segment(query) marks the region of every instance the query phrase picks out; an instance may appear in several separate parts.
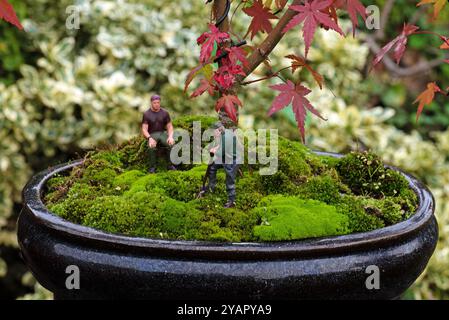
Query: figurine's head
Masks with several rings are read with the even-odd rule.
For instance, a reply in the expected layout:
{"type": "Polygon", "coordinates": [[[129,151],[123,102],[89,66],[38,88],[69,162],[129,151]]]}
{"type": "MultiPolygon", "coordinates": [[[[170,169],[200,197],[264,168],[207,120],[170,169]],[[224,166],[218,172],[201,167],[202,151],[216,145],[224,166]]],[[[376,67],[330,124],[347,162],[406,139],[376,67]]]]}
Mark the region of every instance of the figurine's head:
{"type": "Polygon", "coordinates": [[[160,109],[160,103],[161,99],[159,95],[153,95],[151,98],[151,105],[153,110],[155,111],[159,111],[160,109]]]}
{"type": "Polygon", "coordinates": [[[215,137],[217,137],[221,135],[225,130],[225,128],[222,123],[223,122],[217,121],[219,122],[215,122],[212,126],[212,130],[213,128],[215,131],[215,137]]]}

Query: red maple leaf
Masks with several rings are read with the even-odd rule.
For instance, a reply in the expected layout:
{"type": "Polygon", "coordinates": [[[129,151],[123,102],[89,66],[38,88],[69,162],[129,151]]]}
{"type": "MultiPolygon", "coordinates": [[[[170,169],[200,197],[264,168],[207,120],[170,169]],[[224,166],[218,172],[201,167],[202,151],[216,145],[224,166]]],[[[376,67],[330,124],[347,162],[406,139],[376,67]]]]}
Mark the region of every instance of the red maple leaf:
{"type": "Polygon", "coordinates": [[[241,62],[243,66],[248,67],[249,65],[249,63],[246,57],[246,52],[242,48],[233,46],[235,47],[227,48],[226,49],[227,53],[228,51],[228,56],[229,60],[232,65],[236,65],[239,60],[241,62]]]}
{"type": "Polygon", "coordinates": [[[346,7],[347,12],[348,11],[353,27],[353,36],[355,36],[355,30],[357,26],[358,28],[359,23],[357,14],[358,15],[360,15],[365,22],[367,16],[366,13],[366,9],[364,5],[358,0],[337,0],[335,4],[338,8],[346,7]]]}
{"type": "Polygon", "coordinates": [[[309,65],[307,63],[305,59],[296,55],[291,54],[285,57],[292,60],[291,66],[292,68],[292,73],[294,73],[298,68],[303,67],[307,69],[310,72],[321,89],[323,88],[323,84],[324,80],[323,76],[316,71],[309,65]]]}
{"type": "Polygon", "coordinates": [[[269,116],[282,109],[292,103],[292,107],[301,135],[302,141],[305,142],[305,118],[307,109],[314,114],[320,118],[325,120],[315,108],[311,104],[305,96],[309,94],[312,91],[298,83],[295,85],[292,81],[288,80],[286,84],[280,84],[271,86],[269,87],[273,89],[281,92],[275,99],[272,104],[271,108],[269,111],[269,116]]]}
{"type": "Polygon", "coordinates": [[[215,43],[220,44],[225,40],[230,38],[229,34],[225,32],[221,32],[214,24],[209,24],[210,32],[206,32],[201,35],[197,40],[198,45],[201,45],[200,62],[205,63],[210,59],[215,43]]]}
{"type": "Polygon", "coordinates": [[[415,103],[419,102],[419,104],[416,116],[416,121],[418,121],[419,117],[422,112],[425,105],[427,105],[431,104],[434,99],[436,93],[438,92],[443,93],[443,92],[438,86],[435,82],[431,82],[427,84],[427,89],[420,94],[414,102],[415,103]]]}
{"type": "Polygon", "coordinates": [[[303,5],[290,5],[290,9],[298,12],[285,27],[283,30],[284,33],[301,23],[304,22],[303,31],[303,36],[305,43],[305,56],[306,58],[314,36],[315,31],[319,24],[321,24],[325,27],[332,29],[344,36],[343,32],[338,25],[329,15],[322,12],[322,10],[326,10],[332,5],[334,0],[314,0],[310,2],[307,2],[303,5]]]}
{"type": "Polygon", "coordinates": [[[220,87],[221,88],[225,90],[231,88],[235,82],[235,76],[239,74],[245,76],[242,66],[238,65],[222,65],[214,74],[214,79],[216,82],[220,87]]]}
{"type": "Polygon", "coordinates": [[[209,81],[208,80],[203,78],[203,79],[200,80],[200,86],[192,93],[191,98],[193,98],[197,97],[201,95],[205,92],[207,91],[209,94],[209,95],[213,96],[215,89],[214,85],[209,81]]]}
{"type": "Polygon", "coordinates": [[[405,51],[408,40],[408,36],[409,36],[415,33],[419,30],[419,27],[409,24],[405,23],[401,34],[391,41],[380,50],[375,57],[372,64],[372,68],[378,64],[382,60],[386,53],[390,51],[394,46],[394,58],[398,65],[405,51]]]}
{"type": "Polygon", "coordinates": [[[200,64],[189,72],[186,78],[184,90],[184,92],[186,92],[191,83],[198,73],[204,66],[203,64],[200,64]]]}
{"type": "Polygon", "coordinates": [[[0,0],[0,19],[2,19],[12,24],[18,28],[19,30],[23,30],[23,27],[20,22],[11,4],[6,0],[0,0]]]}
{"type": "Polygon", "coordinates": [[[242,107],[243,106],[241,101],[239,100],[237,96],[233,95],[223,95],[217,102],[216,107],[216,111],[218,112],[223,108],[231,120],[237,123],[237,118],[236,114],[237,110],[236,111],[237,107],[238,106],[242,107]]]}
{"type": "Polygon", "coordinates": [[[256,0],[251,7],[242,9],[244,13],[253,18],[246,34],[245,37],[251,32],[251,41],[255,35],[260,31],[268,33],[272,31],[272,27],[270,19],[278,19],[278,17],[271,13],[269,8],[265,7],[264,6],[261,0],[256,0]]]}

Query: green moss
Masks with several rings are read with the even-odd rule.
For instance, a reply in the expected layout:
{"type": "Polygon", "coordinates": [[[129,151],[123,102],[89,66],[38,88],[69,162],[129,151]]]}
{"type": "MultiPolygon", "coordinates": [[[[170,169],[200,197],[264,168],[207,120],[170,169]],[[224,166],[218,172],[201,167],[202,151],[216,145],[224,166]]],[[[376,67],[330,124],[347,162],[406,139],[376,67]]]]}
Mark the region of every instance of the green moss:
{"type": "Polygon", "coordinates": [[[194,239],[201,220],[201,213],[193,205],[172,199],[168,199],[163,203],[162,203],[160,208],[161,224],[160,230],[168,235],[169,238],[190,239],[194,239]]]}
{"type": "Polygon", "coordinates": [[[117,176],[113,179],[112,184],[114,188],[119,188],[122,190],[129,190],[129,189],[136,181],[137,180],[143,176],[145,176],[145,173],[139,170],[129,170],[131,171],[127,171],[122,174],[117,176]]]}
{"type": "Polygon", "coordinates": [[[313,172],[307,160],[310,159],[310,161],[316,157],[303,145],[301,143],[288,140],[282,137],[279,137],[278,148],[278,170],[284,173],[293,180],[301,179],[303,177],[308,176],[313,172]]]}
{"type": "Polygon", "coordinates": [[[395,197],[387,197],[381,200],[369,198],[363,198],[362,201],[365,211],[370,213],[378,217],[384,221],[385,225],[390,225],[395,224],[405,219],[406,219],[406,211],[402,209],[401,205],[395,197]]]}
{"type": "Polygon", "coordinates": [[[147,174],[134,181],[126,192],[124,192],[124,196],[131,196],[136,193],[141,192],[149,192],[153,193],[166,195],[165,190],[160,186],[161,185],[157,182],[161,180],[161,177],[157,175],[151,175],[147,174]]]}
{"type": "Polygon", "coordinates": [[[323,176],[317,176],[311,177],[308,181],[301,185],[299,190],[299,194],[302,198],[307,199],[312,199],[321,201],[327,204],[336,204],[341,201],[340,188],[340,183],[334,178],[328,175],[323,176]]]}
{"type": "Polygon", "coordinates": [[[90,212],[92,205],[97,201],[96,196],[99,192],[95,188],[87,184],[79,182],[75,182],[71,187],[67,194],[66,198],[62,201],[55,204],[49,205],[49,210],[57,214],[63,218],[71,221],[77,223],[82,223],[85,215],[90,212]]]}
{"type": "Polygon", "coordinates": [[[112,186],[113,180],[122,169],[110,163],[103,159],[93,160],[93,159],[86,162],[85,164],[85,168],[79,181],[86,183],[97,186],[108,187],[112,186]]]}
{"type": "Polygon", "coordinates": [[[254,236],[261,241],[298,240],[313,237],[319,237],[339,235],[344,234],[348,232],[348,218],[344,215],[337,212],[336,208],[314,200],[304,200],[297,197],[273,196],[269,196],[261,201],[259,205],[255,210],[260,217],[262,221],[261,225],[254,227],[254,236]]]}
{"type": "Polygon", "coordinates": [[[351,196],[344,196],[336,207],[337,211],[347,216],[349,220],[348,229],[352,232],[350,233],[366,232],[374,230],[385,227],[384,221],[379,217],[375,215],[371,214],[371,212],[365,210],[362,201],[359,197],[351,196]]]}
{"type": "Polygon", "coordinates": [[[405,218],[407,219],[411,217],[415,212],[418,207],[418,197],[415,192],[411,189],[407,188],[409,189],[402,189],[398,197],[395,197],[395,201],[400,205],[402,209],[405,213],[405,218]]]}
{"type": "Polygon", "coordinates": [[[200,190],[202,183],[204,172],[193,170],[187,171],[172,171],[166,172],[159,174],[157,179],[153,179],[147,187],[148,189],[157,188],[155,187],[163,189],[165,194],[174,199],[181,201],[187,202],[193,200],[196,196],[200,190]]]}
{"type": "Polygon", "coordinates": [[[66,181],[66,177],[62,176],[56,176],[48,180],[46,184],[47,188],[52,189],[56,189],[64,185],[65,181],[66,181]]]}
{"type": "Polygon", "coordinates": [[[259,176],[259,182],[265,194],[290,194],[296,192],[296,186],[291,180],[289,176],[285,173],[281,171],[277,171],[274,175],[267,175],[259,176]]]}
{"type": "Polygon", "coordinates": [[[243,177],[239,179],[236,188],[237,197],[236,198],[236,202],[239,209],[244,211],[248,211],[256,206],[259,201],[264,197],[264,191],[261,184],[256,175],[257,174],[246,172],[243,177]]]}
{"type": "Polygon", "coordinates": [[[187,130],[191,133],[192,133],[193,128],[193,124],[196,120],[196,122],[201,122],[201,128],[203,129],[207,129],[211,127],[217,120],[217,118],[215,117],[201,116],[196,115],[192,115],[190,116],[185,116],[178,118],[173,121],[173,126],[176,128],[187,130]]]}
{"type": "Polygon", "coordinates": [[[97,228],[112,233],[117,233],[130,235],[149,236],[159,236],[161,225],[161,219],[160,206],[167,199],[159,194],[139,192],[130,197],[110,196],[100,197],[93,205],[85,216],[82,223],[87,226],[97,228]]]}
{"type": "Polygon", "coordinates": [[[48,191],[44,196],[44,201],[45,203],[50,204],[57,203],[60,198],[63,197],[68,190],[68,186],[66,186],[67,177],[59,176],[55,176],[47,181],[46,183],[46,187],[48,191]]]}
{"type": "Polygon", "coordinates": [[[384,167],[384,164],[378,156],[369,152],[353,152],[340,160],[336,167],[343,182],[349,186],[353,190],[355,194],[380,198],[387,196],[396,196],[403,190],[408,188],[408,183],[404,177],[399,173],[390,169],[384,167]]]}
{"type": "MultiPolygon", "coordinates": [[[[83,165],[75,167],[68,176],[58,176],[49,180],[44,200],[51,211],[68,220],[109,232],[144,237],[171,239],[220,241],[275,241],[300,239],[370,231],[402,221],[414,213],[418,203],[417,197],[401,174],[384,168],[380,158],[370,153],[353,153],[341,159],[318,156],[301,144],[280,137],[278,147],[278,157],[279,170],[273,175],[261,176],[258,171],[259,165],[242,165],[243,175],[237,178],[237,206],[232,209],[222,209],[227,199],[224,170],[218,170],[216,192],[207,194],[204,198],[195,199],[202,185],[207,165],[188,165],[177,171],[159,170],[157,174],[147,174],[148,162],[146,141],[141,137],[136,137],[120,145],[89,153],[83,165]]],[[[175,127],[192,130],[192,121],[202,121],[204,129],[216,121],[212,117],[188,117],[175,120],[175,127]]]]}
{"type": "Polygon", "coordinates": [[[91,159],[94,161],[98,160],[102,160],[106,161],[110,164],[115,167],[119,167],[119,168],[123,166],[122,159],[122,153],[115,150],[104,150],[96,153],[93,153],[91,159]]]}

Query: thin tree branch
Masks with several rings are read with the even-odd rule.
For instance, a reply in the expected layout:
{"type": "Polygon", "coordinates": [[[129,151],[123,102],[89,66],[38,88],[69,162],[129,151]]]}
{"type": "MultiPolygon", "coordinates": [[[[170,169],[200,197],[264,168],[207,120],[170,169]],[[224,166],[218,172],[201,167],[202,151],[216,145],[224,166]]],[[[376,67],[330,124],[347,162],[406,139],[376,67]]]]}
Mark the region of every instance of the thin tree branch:
{"type": "MultiPolygon", "coordinates": [[[[283,38],[284,34],[282,31],[288,23],[297,13],[295,10],[288,9],[281,18],[273,29],[267,36],[265,39],[252,54],[248,57],[249,66],[244,68],[244,72],[247,76],[239,76],[238,81],[240,83],[260,65],[273,50],[282,38],[283,38]]],[[[297,5],[301,4],[302,0],[294,0],[292,5],[297,5]]]]}
{"type": "MultiPolygon", "coordinates": [[[[283,71],[291,68],[291,66],[287,66],[289,67],[285,67],[274,73],[268,76],[254,80],[246,82],[241,83],[242,86],[251,84],[266,80],[267,80],[271,78],[276,77],[280,74],[279,73],[283,71]]],[[[285,81],[284,79],[281,80],[285,81]]]]}
{"type": "MultiPolygon", "coordinates": [[[[382,61],[386,68],[396,76],[399,77],[408,77],[416,75],[420,73],[427,72],[433,68],[445,63],[445,59],[435,59],[428,61],[423,61],[411,67],[404,68],[397,65],[389,56],[385,55],[382,61]]],[[[371,36],[366,35],[366,43],[372,52],[375,54],[379,53],[381,50],[381,48],[371,36]]]]}

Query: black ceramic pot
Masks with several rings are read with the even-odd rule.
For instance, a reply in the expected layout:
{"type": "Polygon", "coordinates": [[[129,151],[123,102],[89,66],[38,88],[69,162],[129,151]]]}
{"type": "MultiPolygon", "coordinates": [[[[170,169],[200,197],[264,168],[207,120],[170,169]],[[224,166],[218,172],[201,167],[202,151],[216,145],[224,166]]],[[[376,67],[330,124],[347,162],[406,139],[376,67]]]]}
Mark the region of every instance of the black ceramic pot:
{"type": "Polygon", "coordinates": [[[395,225],[370,232],[300,241],[268,243],[214,243],[194,241],[172,241],[130,237],[106,233],[66,221],[48,211],[41,200],[46,181],[56,173],[68,170],[82,162],[78,161],[48,169],[34,176],[23,190],[24,206],[18,221],[18,239],[24,260],[40,283],[55,294],[55,299],[108,298],[141,299],[389,299],[398,298],[417,278],[423,271],[436,246],[438,235],[437,223],[434,214],[434,198],[426,187],[412,176],[404,173],[419,198],[419,208],[411,218],[395,225]],[[79,268],[79,289],[66,289],[67,278],[76,274],[68,267],[73,265],[79,268]]]}

